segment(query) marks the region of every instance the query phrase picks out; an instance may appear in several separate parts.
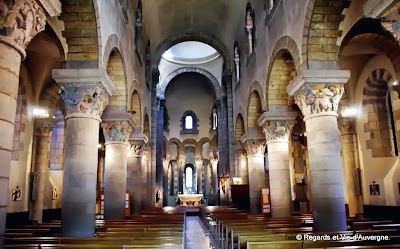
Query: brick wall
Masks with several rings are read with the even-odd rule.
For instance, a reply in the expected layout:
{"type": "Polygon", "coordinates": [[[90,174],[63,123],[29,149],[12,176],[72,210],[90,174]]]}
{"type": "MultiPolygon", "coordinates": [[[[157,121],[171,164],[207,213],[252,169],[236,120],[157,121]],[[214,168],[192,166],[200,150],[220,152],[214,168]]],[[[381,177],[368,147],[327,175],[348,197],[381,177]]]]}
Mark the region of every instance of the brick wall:
{"type": "Polygon", "coordinates": [[[253,91],[250,96],[250,99],[248,109],[248,127],[258,127],[257,121],[258,119],[261,115],[260,110],[262,109],[261,104],[261,100],[259,94],[255,91],[253,91]]]}
{"type": "Polygon", "coordinates": [[[277,55],[274,60],[271,70],[270,76],[268,84],[268,105],[289,105],[293,102],[290,98],[286,92],[286,89],[290,81],[296,76],[295,65],[291,55],[288,50],[281,50],[277,55]]]}
{"type": "Polygon", "coordinates": [[[62,33],[67,40],[69,48],[67,56],[68,60],[78,60],[94,61],[98,59],[98,46],[97,29],[95,12],[93,2],[93,0],[64,0],[62,6],[62,12],[60,19],[64,21],[65,29],[62,33]]]}
{"type": "Polygon", "coordinates": [[[109,98],[109,105],[112,106],[126,106],[127,100],[126,84],[126,80],[124,71],[123,62],[121,56],[121,55],[118,50],[114,49],[111,53],[107,66],[107,72],[114,84],[116,90],[114,95],[109,98]]]}

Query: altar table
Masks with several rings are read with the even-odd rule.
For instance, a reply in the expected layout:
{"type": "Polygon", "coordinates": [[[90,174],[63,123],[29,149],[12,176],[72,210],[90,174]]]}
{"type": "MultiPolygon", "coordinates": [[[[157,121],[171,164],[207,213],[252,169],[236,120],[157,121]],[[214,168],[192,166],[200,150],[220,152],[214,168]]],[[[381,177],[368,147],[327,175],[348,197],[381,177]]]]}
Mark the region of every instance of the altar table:
{"type": "Polygon", "coordinates": [[[179,205],[184,206],[200,206],[202,197],[203,197],[203,194],[179,194],[178,197],[180,201],[181,204],[179,205]]]}

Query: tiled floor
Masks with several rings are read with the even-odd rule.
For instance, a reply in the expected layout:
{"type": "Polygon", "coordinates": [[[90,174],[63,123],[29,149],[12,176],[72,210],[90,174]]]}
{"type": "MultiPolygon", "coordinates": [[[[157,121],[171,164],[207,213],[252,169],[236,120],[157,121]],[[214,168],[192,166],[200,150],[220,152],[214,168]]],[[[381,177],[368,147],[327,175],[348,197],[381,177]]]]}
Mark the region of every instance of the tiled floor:
{"type": "Polygon", "coordinates": [[[210,239],[213,243],[213,240],[209,238],[208,232],[204,226],[204,225],[198,216],[187,216],[186,218],[185,241],[186,242],[185,249],[217,249],[219,248],[215,246],[215,242],[210,245],[210,239]]]}

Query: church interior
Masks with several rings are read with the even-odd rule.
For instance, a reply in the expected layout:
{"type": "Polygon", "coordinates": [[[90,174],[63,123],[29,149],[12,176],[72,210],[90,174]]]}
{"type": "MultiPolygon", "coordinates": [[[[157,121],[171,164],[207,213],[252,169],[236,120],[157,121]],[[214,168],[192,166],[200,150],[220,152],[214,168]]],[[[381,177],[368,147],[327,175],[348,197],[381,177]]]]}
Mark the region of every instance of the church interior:
{"type": "Polygon", "coordinates": [[[400,248],[400,0],[20,0],[0,0],[0,248],[151,248],[223,249],[340,248],[400,248]]]}

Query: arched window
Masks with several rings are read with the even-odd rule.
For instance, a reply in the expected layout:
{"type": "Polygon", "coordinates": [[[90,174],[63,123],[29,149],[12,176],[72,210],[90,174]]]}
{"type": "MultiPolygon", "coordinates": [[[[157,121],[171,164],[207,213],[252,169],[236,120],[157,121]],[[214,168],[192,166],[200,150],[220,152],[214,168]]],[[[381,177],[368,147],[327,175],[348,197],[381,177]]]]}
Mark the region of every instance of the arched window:
{"type": "Polygon", "coordinates": [[[193,117],[189,115],[188,114],[185,118],[185,129],[188,130],[192,130],[193,128],[193,117]]]}
{"type": "Polygon", "coordinates": [[[240,52],[237,41],[236,43],[235,41],[234,48],[234,62],[235,68],[236,80],[236,84],[238,84],[240,79],[240,52]]]}
{"type": "Polygon", "coordinates": [[[193,186],[193,169],[191,167],[187,167],[186,169],[186,173],[185,178],[186,176],[185,180],[186,178],[186,188],[192,188],[193,186]]]}
{"type": "Polygon", "coordinates": [[[252,54],[254,50],[255,40],[255,25],[254,27],[255,14],[253,9],[250,3],[247,3],[246,10],[246,33],[248,37],[248,51],[250,56],[252,54]]]}
{"type": "Polygon", "coordinates": [[[197,134],[199,133],[198,128],[198,121],[196,115],[193,111],[189,110],[187,111],[185,111],[182,117],[181,122],[182,123],[181,126],[182,127],[181,134],[197,134]]]}
{"type": "Polygon", "coordinates": [[[216,108],[214,106],[212,116],[212,128],[214,132],[218,127],[218,116],[216,108]]]}

